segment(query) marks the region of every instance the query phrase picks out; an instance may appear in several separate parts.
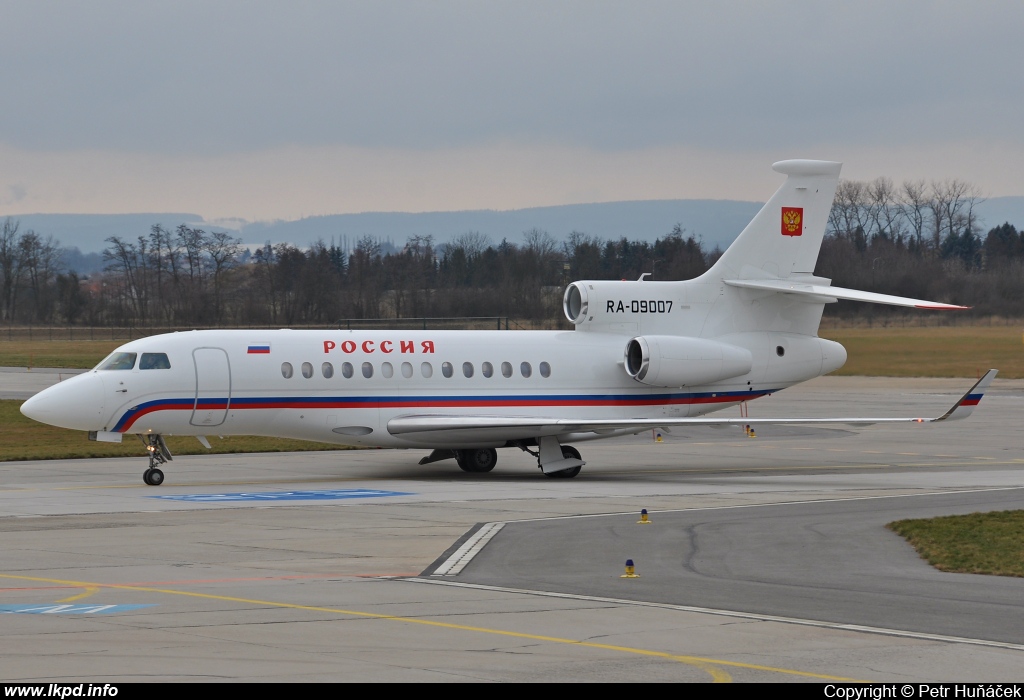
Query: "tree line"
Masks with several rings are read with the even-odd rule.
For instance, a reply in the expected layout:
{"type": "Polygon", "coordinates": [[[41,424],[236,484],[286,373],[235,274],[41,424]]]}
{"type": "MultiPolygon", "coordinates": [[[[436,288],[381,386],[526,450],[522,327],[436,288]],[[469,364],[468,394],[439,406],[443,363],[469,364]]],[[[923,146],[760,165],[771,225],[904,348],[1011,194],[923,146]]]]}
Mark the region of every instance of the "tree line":
{"type": "MultiPolygon", "coordinates": [[[[522,241],[493,243],[481,232],[467,232],[440,246],[429,236],[412,236],[400,250],[382,250],[381,241],[366,236],[350,250],[320,240],[303,249],[287,242],[250,249],[230,234],[182,225],[172,229],[157,224],[133,241],[111,236],[103,253],[106,271],[86,277],[64,267],[60,242],[32,231],[21,231],[18,222],[8,217],[0,228],[0,312],[5,323],[145,327],[197,327],[243,325],[333,325],[342,319],[501,316],[540,325],[556,325],[561,317],[561,294],[565,284],[576,279],[637,279],[643,272],[662,280],[694,278],[708,269],[720,255],[678,225],[652,243],[624,238],[610,241],[574,231],[562,243],[538,228],[525,232],[522,241]]],[[[961,181],[909,181],[897,186],[884,177],[870,182],[840,181],[815,274],[832,279],[834,285],[974,306],[973,315],[1024,318],[1024,236],[1008,222],[983,233],[975,209],[981,198],[975,187],[961,181]]],[[[880,308],[843,302],[827,307],[826,313],[842,317],[888,312],[880,308]]]]}

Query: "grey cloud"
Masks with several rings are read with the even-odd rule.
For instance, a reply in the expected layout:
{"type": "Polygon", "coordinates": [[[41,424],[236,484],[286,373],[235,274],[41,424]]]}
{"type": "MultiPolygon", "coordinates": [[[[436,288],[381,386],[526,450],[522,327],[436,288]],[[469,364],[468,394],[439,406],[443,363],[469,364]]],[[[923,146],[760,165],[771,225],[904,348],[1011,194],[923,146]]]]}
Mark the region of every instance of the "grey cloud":
{"type": "Polygon", "coordinates": [[[25,3],[7,7],[0,63],[8,106],[0,112],[0,141],[27,149],[101,149],[201,153],[247,151],[296,144],[432,149],[509,141],[570,144],[608,150],[687,144],[714,149],[773,148],[841,140],[856,143],[924,142],[976,133],[1017,141],[1024,98],[1017,48],[1024,6],[1016,0],[975,5],[935,2],[787,3],[487,3],[457,2],[287,3],[25,3]]]}

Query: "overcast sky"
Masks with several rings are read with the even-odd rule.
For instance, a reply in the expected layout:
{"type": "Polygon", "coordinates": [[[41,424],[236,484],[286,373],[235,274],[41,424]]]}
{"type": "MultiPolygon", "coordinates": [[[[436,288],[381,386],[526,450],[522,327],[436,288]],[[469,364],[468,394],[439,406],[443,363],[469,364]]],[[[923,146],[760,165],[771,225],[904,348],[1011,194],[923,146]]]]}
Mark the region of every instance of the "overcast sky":
{"type": "Polygon", "coordinates": [[[983,2],[651,2],[383,2],[140,2],[0,1],[0,214],[189,211],[211,218],[268,219],[363,211],[422,211],[517,207],[633,199],[702,198],[764,200],[781,182],[769,165],[777,159],[800,157],[841,160],[846,178],[960,178],[978,185],[987,196],[1024,194],[1024,3],[1018,0],[983,2]]]}

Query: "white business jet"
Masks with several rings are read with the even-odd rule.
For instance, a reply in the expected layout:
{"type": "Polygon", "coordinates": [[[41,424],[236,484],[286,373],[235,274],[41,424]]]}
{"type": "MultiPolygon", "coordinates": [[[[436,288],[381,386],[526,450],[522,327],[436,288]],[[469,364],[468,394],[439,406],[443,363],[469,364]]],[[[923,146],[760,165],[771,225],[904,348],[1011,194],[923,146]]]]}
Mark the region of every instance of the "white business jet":
{"type": "Polygon", "coordinates": [[[933,309],[960,309],[965,307],[839,288],[813,273],[839,177],[841,163],[791,159],[772,166],[788,179],[708,272],[690,281],[582,281],[569,284],[564,296],[564,313],[576,328],[571,331],[408,331],[206,330],[157,335],[124,344],[91,371],[44,390],[24,403],[21,413],[43,423],[87,432],[94,440],[120,442],[124,434],[139,434],[150,455],[144,483],[158,486],[165,478],[160,466],[171,460],[163,435],[195,435],[207,448],[209,435],[265,435],[358,446],[430,449],[421,464],[452,458],[467,472],[488,472],[497,464],[496,448],[513,447],[532,453],[545,476],[572,478],[585,463],[571,443],[677,426],[786,423],[863,425],[886,422],[930,423],[968,417],[995,375],[992,369],[944,415],[934,418],[719,418],[702,416],[834,371],[843,365],[848,354],[840,344],[816,336],[824,304],[842,299],[933,309]]]}

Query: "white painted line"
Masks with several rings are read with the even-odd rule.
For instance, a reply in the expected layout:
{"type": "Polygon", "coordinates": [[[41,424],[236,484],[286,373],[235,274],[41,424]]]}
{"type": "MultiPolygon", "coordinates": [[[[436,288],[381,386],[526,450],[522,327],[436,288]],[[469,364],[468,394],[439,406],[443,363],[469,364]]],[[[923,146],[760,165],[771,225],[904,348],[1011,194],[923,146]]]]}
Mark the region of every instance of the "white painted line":
{"type": "Polygon", "coordinates": [[[451,581],[420,578],[392,579],[393,580],[451,586],[490,591],[620,605],[647,607],[744,619],[806,626],[939,642],[964,644],[1013,650],[1024,651],[1024,645],[995,641],[942,635],[851,624],[716,609],[660,603],[553,592],[519,589],[451,581]]]}
{"type": "Polygon", "coordinates": [[[498,533],[505,524],[501,522],[494,522],[485,524],[471,537],[450,557],[433,572],[430,576],[454,576],[460,573],[484,547],[494,535],[498,533]]]}

